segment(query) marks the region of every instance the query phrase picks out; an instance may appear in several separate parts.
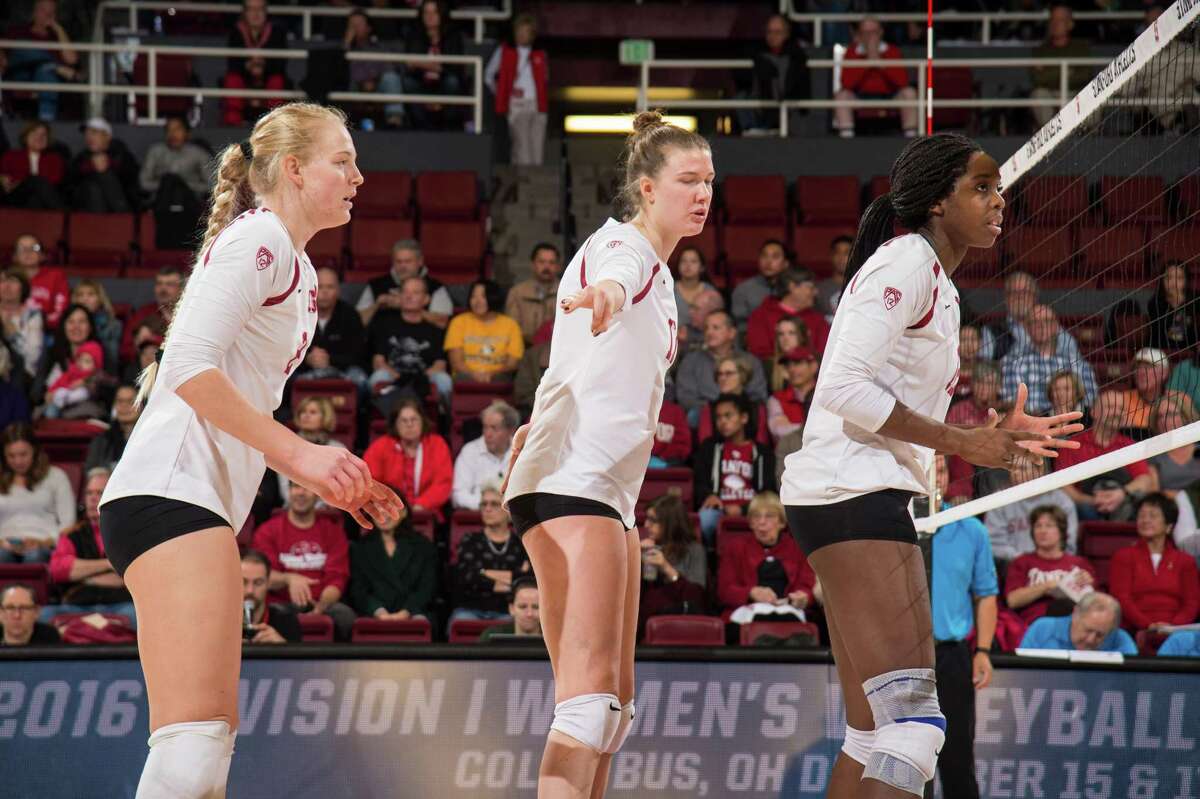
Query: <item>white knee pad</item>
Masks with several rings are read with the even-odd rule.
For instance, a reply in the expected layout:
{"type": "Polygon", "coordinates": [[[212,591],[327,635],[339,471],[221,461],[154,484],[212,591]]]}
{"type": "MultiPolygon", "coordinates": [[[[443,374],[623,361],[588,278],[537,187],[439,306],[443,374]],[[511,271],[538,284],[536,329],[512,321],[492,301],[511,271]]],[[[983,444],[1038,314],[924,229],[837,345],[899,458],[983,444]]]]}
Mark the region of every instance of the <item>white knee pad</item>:
{"type": "Polygon", "coordinates": [[[629,734],[633,720],[635,716],[635,706],[632,700],[621,707],[621,714],[617,728],[608,744],[603,751],[609,754],[614,754],[618,752],[623,745],[629,734]]]}
{"type": "Polygon", "coordinates": [[[865,766],[867,764],[873,748],[875,737],[875,730],[866,731],[858,730],[847,725],[845,729],[845,740],[840,750],[853,760],[865,766]]]}
{"type": "Polygon", "coordinates": [[[148,742],[150,749],[138,787],[135,799],[224,799],[226,792],[226,785],[236,734],[225,721],[180,722],[162,727],[152,733],[148,742]]]}
{"type": "Polygon", "coordinates": [[[875,740],[863,776],[877,780],[922,797],[924,784],[935,777],[937,757],[944,742],[946,724],[938,702],[935,673],[932,669],[909,669],[890,672],[863,682],[864,693],[871,706],[875,721],[875,740]]]}
{"type": "Polygon", "coordinates": [[[551,730],[567,735],[599,752],[606,752],[620,725],[623,714],[618,697],[612,694],[591,693],[573,697],[556,705],[551,730]]]}

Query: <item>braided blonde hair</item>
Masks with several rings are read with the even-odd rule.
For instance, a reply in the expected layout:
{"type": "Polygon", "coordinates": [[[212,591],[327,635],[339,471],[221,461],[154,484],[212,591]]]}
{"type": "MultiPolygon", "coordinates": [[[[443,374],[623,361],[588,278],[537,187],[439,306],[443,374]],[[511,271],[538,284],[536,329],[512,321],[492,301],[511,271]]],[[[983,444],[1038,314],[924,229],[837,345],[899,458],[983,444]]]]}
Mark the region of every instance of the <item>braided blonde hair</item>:
{"type": "MultiPolygon", "coordinates": [[[[195,256],[197,261],[208,249],[221,231],[243,212],[255,206],[257,196],[269,193],[278,185],[283,162],[287,155],[295,155],[303,165],[311,159],[323,123],[332,122],[345,126],[348,119],[340,109],[307,102],[294,102],[279,106],[259,119],[247,140],[252,157],[248,158],[242,143],[233,143],[224,148],[217,159],[216,182],[208,214],[205,234],[195,256]]],[[[158,369],[158,361],[144,368],[138,379],[138,392],[135,402],[139,407],[143,405],[153,387],[158,369]]],[[[186,286],[173,313],[162,345],[165,349],[179,307],[187,300],[186,286]]]]}

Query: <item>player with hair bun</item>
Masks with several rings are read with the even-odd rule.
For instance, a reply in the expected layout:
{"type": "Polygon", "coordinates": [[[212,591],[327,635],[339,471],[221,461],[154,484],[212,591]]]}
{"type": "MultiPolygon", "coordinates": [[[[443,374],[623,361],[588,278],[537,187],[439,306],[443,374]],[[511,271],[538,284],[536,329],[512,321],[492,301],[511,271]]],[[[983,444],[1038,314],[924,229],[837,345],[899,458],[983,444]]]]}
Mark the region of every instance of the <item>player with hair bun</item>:
{"type": "Polygon", "coordinates": [[[109,560],[132,594],[139,624],[138,642],[150,709],[150,749],[136,794],[137,799],[218,799],[224,797],[238,720],[242,600],[240,560],[234,534],[245,522],[266,466],[317,493],[329,505],[349,511],[360,525],[396,518],[401,503],[392,491],[373,480],[365,463],[344,449],[309,443],[272,418],[289,374],[302,362],[315,329],[317,276],[303,248],[318,231],[347,224],[360,175],[355,150],[341,111],[308,103],[291,103],[260,118],[247,141],[229,146],[221,153],[205,237],[157,362],[142,375],[139,401],[149,399],[101,500],[101,528],[109,560]]]}
{"type": "Polygon", "coordinates": [[[561,278],[549,367],[538,388],[530,422],[516,432],[504,495],[541,587],[541,621],[555,679],[555,710],[539,773],[539,798],[603,796],[610,762],[627,735],[634,716],[634,651],[641,576],[639,537],[634,527],[635,506],[651,453],[667,372],[678,352],[678,320],[673,280],[666,265],[680,239],[702,231],[712,201],[714,173],[707,140],[666,122],[658,111],[639,113],[625,147],[621,221],[611,219],[583,244],[561,278]]]}
{"type": "Polygon", "coordinates": [[[970,247],[990,248],[1001,233],[1003,207],[998,164],[966,136],[942,133],[908,143],[892,167],[890,192],[876,199],[862,215],[800,448],[787,458],[781,493],[792,531],[818,575],[825,596],[830,639],[847,710],[846,741],[832,771],[827,797],[834,799],[920,796],[934,775],[946,728],[935,687],[934,646],[927,579],[908,504],[914,493],[926,494],[935,451],[958,455],[979,466],[1011,468],[1023,462],[1056,456],[1058,448],[1079,446],[1061,438],[1082,429],[1077,412],[1039,419],[1024,414],[1025,386],[1021,386],[1012,412],[1003,421],[993,409],[988,425],[969,429],[944,424],[958,376],[959,300],[950,277],[970,247]],[[910,232],[895,237],[896,224],[910,232]]]}

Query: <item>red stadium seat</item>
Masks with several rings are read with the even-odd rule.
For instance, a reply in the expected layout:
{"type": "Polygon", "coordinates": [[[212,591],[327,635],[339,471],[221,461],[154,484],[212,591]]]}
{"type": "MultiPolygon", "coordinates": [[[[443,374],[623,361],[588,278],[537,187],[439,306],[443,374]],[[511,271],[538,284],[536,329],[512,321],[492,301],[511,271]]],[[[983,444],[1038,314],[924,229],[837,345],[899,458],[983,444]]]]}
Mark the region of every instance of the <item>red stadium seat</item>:
{"type": "Polygon", "coordinates": [[[1139,655],[1145,657],[1152,657],[1156,656],[1159,649],[1169,635],[1168,633],[1143,629],[1136,632],[1135,639],[1139,655]]]}
{"type": "Polygon", "coordinates": [[[427,619],[385,620],[369,618],[358,618],[352,628],[351,639],[352,643],[370,644],[377,643],[430,643],[432,639],[432,627],[427,619]]]}
{"type": "Polygon", "coordinates": [[[1137,541],[1136,524],[1121,522],[1089,521],[1080,523],[1078,547],[1080,555],[1092,562],[1096,569],[1098,586],[1103,587],[1108,585],[1111,560],[1116,551],[1137,541]]]}
{"type": "Polygon", "coordinates": [[[1137,287],[1149,279],[1146,264],[1146,231],[1142,225],[1127,225],[1101,227],[1089,226],[1080,229],[1078,247],[1082,262],[1082,274],[1092,278],[1099,278],[1105,286],[1122,286],[1137,287]]]}
{"type": "Polygon", "coordinates": [[[353,449],[357,428],[357,414],[358,392],[356,387],[351,381],[336,379],[315,380],[299,379],[293,384],[292,407],[298,407],[303,400],[312,397],[324,397],[329,399],[334,409],[336,419],[333,437],[345,444],[348,449],[353,449]]]}
{"type": "Polygon", "coordinates": [[[452,566],[457,563],[459,546],[465,535],[482,529],[482,520],[481,515],[478,511],[462,510],[457,510],[452,514],[449,537],[449,562],[452,566]]]}
{"type": "Polygon", "coordinates": [[[735,285],[743,278],[757,273],[758,256],[764,242],[769,239],[776,239],[786,243],[786,231],[783,227],[775,225],[740,224],[723,226],[724,250],[730,284],[735,285]]]}
{"type": "Polygon", "coordinates": [[[498,398],[512,404],[513,385],[509,383],[478,383],[465,381],[455,383],[451,400],[450,443],[452,454],[456,457],[463,444],[462,427],[464,422],[475,417],[485,408],[498,398]]]}
{"type": "Polygon", "coordinates": [[[1001,255],[1003,243],[1003,238],[988,249],[974,248],[968,249],[960,266],[954,273],[953,278],[954,283],[961,289],[975,288],[987,282],[998,280],[1001,276],[1001,255]]]}
{"type": "Polygon", "coordinates": [[[972,71],[969,67],[942,67],[937,70],[935,78],[935,92],[938,100],[934,103],[934,129],[939,132],[951,129],[966,129],[971,123],[973,108],[947,108],[939,101],[972,99],[975,95],[975,83],[972,71]]]}
{"type": "Polygon", "coordinates": [[[474,220],[479,218],[479,198],[477,177],[474,171],[440,171],[420,173],[416,179],[416,199],[422,223],[428,220],[474,220]]]}
{"type": "Polygon", "coordinates": [[[1136,176],[1104,176],[1100,182],[1100,203],[1108,225],[1159,223],[1166,221],[1165,214],[1166,186],[1162,176],[1140,175],[1136,176]]]}
{"type": "Polygon", "coordinates": [[[72,462],[83,463],[86,459],[87,449],[91,439],[103,432],[104,428],[97,424],[88,421],[56,419],[42,419],[35,424],[35,434],[42,448],[52,462],[72,462]]]}
{"type": "Polygon", "coordinates": [[[1018,226],[1004,238],[1005,254],[1009,269],[1027,271],[1038,277],[1048,276],[1054,273],[1069,269],[1073,256],[1072,237],[1070,228],[1030,227],[1018,226]]]}
{"type": "Polygon", "coordinates": [[[794,263],[798,266],[814,271],[820,278],[832,275],[832,265],[830,261],[831,242],[836,238],[845,235],[853,239],[856,233],[856,226],[843,224],[817,225],[804,224],[793,228],[792,235],[794,254],[794,263]]]}
{"type": "Polygon", "coordinates": [[[20,583],[28,585],[34,589],[36,602],[40,605],[45,605],[48,599],[49,587],[49,576],[46,564],[6,564],[0,563],[0,589],[14,583],[20,583]]]}
{"type": "Polygon", "coordinates": [[[0,250],[6,259],[10,256],[16,241],[20,235],[31,234],[37,237],[44,249],[43,256],[51,263],[60,260],[60,251],[65,239],[66,219],[64,212],[55,210],[29,210],[6,207],[0,217],[0,250]]]}
{"type": "Polygon", "coordinates": [[[318,231],[309,241],[305,248],[305,252],[315,268],[331,267],[340,271],[345,256],[346,240],[346,226],[334,227],[318,231]]]}
{"type": "Polygon", "coordinates": [[[416,510],[410,512],[411,523],[415,531],[425,537],[432,542],[434,541],[435,531],[434,527],[435,521],[433,513],[427,510],[416,510]]]}
{"type": "Polygon", "coordinates": [[[1184,177],[1173,186],[1168,207],[1169,218],[1176,220],[1188,220],[1192,224],[1200,223],[1200,175],[1191,174],[1184,177]]]}
{"type": "Polygon", "coordinates": [[[867,187],[867,200],[869,202],[890,191],[890,177],[887,175],[879,175],[872,178],[867,187]]]}
{"type": "Polygon", "coordinates": [[[742,516],[734,516],[722,515],[718,522],[716,541],[718,556],[728,541],[733,537],[751,534],[748,517],[742,516]]]}
{"type": "Polygon", "coordinates": [[[691,468],[677,467],[658,469],[647,469],[637,503],[639,509],[643,508],[651,502],[664,495],[673,493],[679,496],[685,508],[691,510],[693,503],[693,486],[694,474],[691,468]]]}
{"type": "MultiPolygon", "coordinates": [[[[182,55],[158,53],[155,58],[155,85],[167,88],[184,88],[196,85],[192,67],[193,57],[189,55],[182,55]]],[[[195,99],[188,96],[171,96],[163,95],[158,97],[156,108],[157,114],[160,118],[167,115],[187,115],[195,99]]],[[[149,86],[149,56],[139,54],[134,59],[132,85],[139,86],[149,86]]],[[[138,94],[134,100],[137,116],[142,117],[148,116],[148,95],[138,94]]]]}
{"type": "Polygon", "coordinates": [[[861,189],[859,177],[851,175],[836,176],[802,176],[797,179],[794,194],[799,220],[806,225],[826,225],[831,224],[856,226],[860,215],[860,203],[861,189]]]}
{"type": "Polygon", "coordinates": [[[359,186],[354,201],[354,218],[356,222],[365,218],[410,219],[413,215],[413,180],[410,173],[405,171],[383,171],[364,174],[364,183],[359,186]]]}
{"type": "Polygon", "coordinates": [[[81,461],[59,461],[51,464],[61,469],[67,476],[69,483],[76,496],[81,498],[82,494],[84,473],[83,468],[84,463],[81,461]]]}
{"type": "Polygon", "coordinates": [[[1088,190],[1085,178],[1081,176],[1053,175],[1044,175],[1030,179],[1023,192],[1020,212],[1021,216],[1035,225],[1058,225],[1074,221],[1086,222],[1089,209],[1088,190]]]}
{"type": "Polygon", "coordinates": [[[140,216],[138,225],[139,259],[136,265],[127,266],[125,274],[131,278],[153,278],[161,267],[168,265],[175,265],[187,269],[191,264],[193,257],[192,249],[173,249],[159,250],[156,245],[156,225],[153,212],[145,211],[140,216]]]}
{"type": "Polygon", "coordinates": [[[483,273],[483,265],[487,244],[486,233],[482,222],[472,221],[423,221],[421,227],[421,242],[425,260],[431,275],[444,282],[468,282],[479,278],[483,273]]]}
{"type": "Polygon", "coordinates": [[[390,268],[392,259],[392,247],[397,241],[414,238],[414,226],[411,219],[355,218],[350,227],[350,247],[353,269],[358,270],[371,270],[376,273],[380,273],[390,268]]]}
{"type": "Polygon", "coordinates": [[[678,245],[673,252],[670,264],[673,268],[677,264],[680,252],[690,247],[700,250],[711,276],[718,259],[719,252],[716,220],[710,215],[701,234],[681,239],[678,245]]]}
{"type": "Polygon", "coordinates": [[[820,639],[819,630],[816,624],[807,622],[769,621],[754,621],[740,626],[740,645],[745,646],[752,646],[759,637],[766,635],[784,639],[794,635],[809,635],[818,643],[820,639]]]}
{"type": "Polygon", "coordinates": [[[76,270],[90,272],[102,272],[116,276],[122,267],[130,262],[135,243],[135,217],[128,213],[90,213],[76,212],[71,215],[68,227],[68,264],[76,270]]]}
{"type": "Polygon", "coordinates": [[[721,186],[722,199],[724,210],[724,219],[727,223],[748,224],[783,224],[787,217],[787,188],[785,178],[781,175],[735,175],[725,178],[721,186]]]}
{"type": "Polygon", "coordinates": [[[1157,225],[1150,228],[1148,247],[1156,264],[1164,265],[1174,260],[1192,266],[1200,255],[1200,227],[1168,226],[1157,225]]]}
{"type": "Polygon", "coordinates": [[[723,646],[725,642],[724,623],[720,617],[696,615],[660,615],[647,618],[643,643],[649,646],[723,646]]]}
{"type": "Polygon", "coordinates": [[[334,626],[331,618],[323,614],[311,613],[302,613],[297,616],[302,632],[302,641],[307,642],[333,642],[334,626]]]}
{"type": "Polygon", "coordinates": [[[448,635],[449,643],[478,643],[481,634],[489,628],[510,623],[506,618],[485,620],[469,619],[456,619],[451,622],[448,635]]]}

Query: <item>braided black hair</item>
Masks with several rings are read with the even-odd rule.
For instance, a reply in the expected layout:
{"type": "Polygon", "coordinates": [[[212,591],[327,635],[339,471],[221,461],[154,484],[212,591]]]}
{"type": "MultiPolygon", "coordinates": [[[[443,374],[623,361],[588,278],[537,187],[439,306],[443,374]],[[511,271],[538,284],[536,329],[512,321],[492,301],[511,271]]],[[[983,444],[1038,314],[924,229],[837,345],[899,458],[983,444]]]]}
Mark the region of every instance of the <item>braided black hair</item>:
{"type": "Polygon", "coordinates": [[[890,175],[891,190],[877,198],[868,206],[861,219],[848,261],[843,287],[848,287],[859,269],[882,244],[893,237],[895,224],[914,231],[928,223],[932,206],[952,193],[955,183],[965,172],[971,156],[982,149],[974,140],[960,134],[945,133],[915,139],[906,146],[894,163],[890,175]]]}

